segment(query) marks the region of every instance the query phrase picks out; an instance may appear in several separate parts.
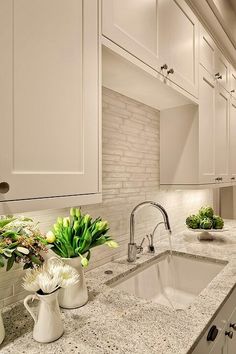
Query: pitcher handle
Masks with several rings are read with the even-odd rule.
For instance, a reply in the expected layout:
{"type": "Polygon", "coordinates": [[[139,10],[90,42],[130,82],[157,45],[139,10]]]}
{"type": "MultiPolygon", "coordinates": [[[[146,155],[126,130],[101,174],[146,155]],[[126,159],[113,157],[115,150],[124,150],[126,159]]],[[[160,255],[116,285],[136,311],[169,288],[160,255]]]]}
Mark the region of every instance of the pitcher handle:
{"type": "Polygon", "coordinates": [[[34,300],[39,300],[37,296],[38,295],[32,294],[31,294],[27,296],[26,297],[24,300],[24,305],[25,307],[32,317],[35,323],[37,322],[37,318],[36,316],[30,307],[28,303],[31,299],[32,303],[34,300]]]}

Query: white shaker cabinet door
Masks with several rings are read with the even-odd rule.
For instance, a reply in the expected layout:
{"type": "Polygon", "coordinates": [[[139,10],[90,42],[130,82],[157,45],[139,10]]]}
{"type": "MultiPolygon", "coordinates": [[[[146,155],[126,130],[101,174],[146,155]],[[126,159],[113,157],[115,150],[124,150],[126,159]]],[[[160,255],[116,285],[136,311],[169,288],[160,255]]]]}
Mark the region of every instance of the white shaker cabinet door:
{"type": "Polygon", "coordinates": [[[224,87],[228,92],[230,89],[230,66],[228,62],[218,48],[215,53],[215,71],[214,75],[216,79],[222,87],[224,87]]]}
{"type": "Polygon", "coordinates": [[[0,185],[0,201],[75,195],[98,192],[98,86],[98,34],[97,1],[90,0],[0,0],[0,111],[1,127],[0,150],[0,182],[6,182],[0,185]],[[10,190],[5,194],[9,186],[10,190]]]}
{"type": "Polygon", "coordinates": [[[211,76],[204,68],[200,66],[199,89],[199,179],[200,183],[215,183],[215,80],[211,76]]]}
{"type": "Polygon", "coordinates": [[[216,178],[221,182],[229,182],[229,93],[225,89],[218,85],[216,89],[215,125],[215,168],[216,178]]]}
{"type": "Polygon", "coordinates": [[[160,28],[166,19],[161,12],[165,12],[166,5],[164,0],[102,0],[102,31],[103,35],[115,43],[140,60],[157,70],[160,71],[160,67],[165,64],[165,59],[162,52],[163,46],[165,42],[165,37],[160,37],[160,28]]]}
{"type": "Polygon", "coordinates": [[[198,54],[199,24],[198,20],[192,11],[188,6],[184,0],[165,0],[165,6],[167,9],[165,17],[165,21],[163,21],[163,28],[161,28],[160,36],[164,33],[168,33],[169,37],[165,42],[168,52],[169,59],[168,63],[173,72],[169,73],[168,77],[185,90],[198,98],[198,67],[199,61],[198,54]]]}
{"type": "Polygon", "coordinates": [[[231,181],[236,181],[236,100],[231,98],[230,107],[230,126],[229,130],[230,138],[230,177],[231,181]]]}

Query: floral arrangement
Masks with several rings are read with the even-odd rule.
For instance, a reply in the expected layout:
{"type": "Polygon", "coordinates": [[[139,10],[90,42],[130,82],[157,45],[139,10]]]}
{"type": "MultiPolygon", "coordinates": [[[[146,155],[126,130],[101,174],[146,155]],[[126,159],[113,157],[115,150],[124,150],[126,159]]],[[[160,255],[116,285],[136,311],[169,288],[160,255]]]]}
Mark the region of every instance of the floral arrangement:
{"type": "Polygon", "coordinates": [[[81,264],[85,267],[88,265],[90,257],[90,250],[97,246],[105,244],[113,249],[119,246],[111,237],[107,235],[109,229],[107,221],[103,221],[100,217],[93,219],[89,214],[83,215],[80,209],[74,208],[70,208],[70,217],[66,217],[64,218],[58,217],[57,221],[54,225],[52,231],[47,232],[46,238],[47,242],[51,245],[51,249],[58,255],[64,258],[81,257],[81,264]]]}
{"type": "Polygon", "coordinates": [[[42,251],[47,251],[47,243],[44,237],[41,235],[37,225],[30,219],[23,216],[19,217],[5,217],[0,219],[0,267],[4,267],[6,263],[6,269],[9,270],[11,269],[14,263],[20,263],[24,264],[24,269],[36,267],[40,266],[44,260],[41,254],[42,251]]]}
{"type": "Polygon", "coordinates": [[[70,286],[75,285],[79,280],[79,275],[75,269],[69,265],[65,265],[61,260],[55,258],[49,259],[43,266],[36,269],[29,269],[23,279],[23,286],[25,290],[32,292],[37,292],[38,294],[45,295],[50,294],[54,292],[60,288],[66,288],[70,286]]]}

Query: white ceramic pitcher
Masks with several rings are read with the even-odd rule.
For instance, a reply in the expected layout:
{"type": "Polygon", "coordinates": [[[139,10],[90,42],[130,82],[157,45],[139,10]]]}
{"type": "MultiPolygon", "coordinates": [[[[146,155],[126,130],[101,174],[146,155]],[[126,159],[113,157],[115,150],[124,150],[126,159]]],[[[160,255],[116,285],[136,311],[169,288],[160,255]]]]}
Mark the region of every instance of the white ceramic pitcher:
{"type": "Polygon", "coordinates": [[[34,321],[33,338],[38,342],[44,343],[48,343],[56,340],[61,337],[64,331],[60,310],[58,302],[58,290],[50,294],[46,295],[35,294],[27,296],[24,301],[24,305],[31,315],[34,321]],[[38,314],[36,315],[29,306],[28,303],[30,301],[39,300],[38,314]]]}
{"type": "Polygon", "coordinates": [[[79,282],[69,287],[64,289],[62,287],[59,291],[59,305],[63,308],[69,309],[73,308],[77,308],[82,306],[86,304],[88,300],[88,292],[84,275],[84,271],[82,266],[80,257],[76,257],[72,258],[61,258],[64,263],[73,267],[76,269],[79,275],[79,282]]]}
{"type": "Polygon", "coordinates": [[[2,343],[5,337],[5,331],[2,317],[1,312],[0,310],[0,344],[2,343]]]}

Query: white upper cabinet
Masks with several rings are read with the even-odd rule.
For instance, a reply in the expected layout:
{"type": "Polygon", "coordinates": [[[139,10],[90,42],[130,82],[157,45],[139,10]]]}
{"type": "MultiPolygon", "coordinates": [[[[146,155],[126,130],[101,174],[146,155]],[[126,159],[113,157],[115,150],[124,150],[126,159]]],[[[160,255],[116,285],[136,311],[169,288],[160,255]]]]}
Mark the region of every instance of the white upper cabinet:
{"type": "MultiPolygon", "coordinates": [[[[163,63],[163,59],[161,58],[160,45],[158,38],[159,30],[159,18],[162,22],[164,20],[159,17],[159,10],[160,4],[164,1],[152,0],[102,0],[102,34],[145,63],[158,70],[163,63]]],[[[161,41],[165,41],[163,37],[161,41]]]]}
{"type": "Polygon", "coordinates": [[[204,28],[201,24],[200,26],[200,63],[213,77],[215,74],[215,59],[216,53],[215,55],[216,50],[216,46],[212,38],[204,28]]]}
{"type": "Polygon", "coordinates": [[[215,173],[217,181],[228,182],[229,180],[229,100],[230,96],[228,92],[223,88],[219,85],[216,89],[215,110],[215,173]]]}
{"type": "Polygon", "coordinates": [[[229,138],[230,144],[230,177],[231,181],[236,181],[236,135],[236,100],[233,98],[231,98],[230,105],[230,123],[229,134],[230,134],[229,138]]]}
{"type": "Polygon", "coordinates": [[[160,13],[160,17],[164,19],[160,28],[160,36],[165,36],[165,43],[166,61],[170,69],[173,69],[173,73],[169,73],[168,77],[177,84],[188,92],[197,97],[198,95],[198,62],[199,64],[198,51],[199,25],[198,20],[184,0],[162,0],[165,11],[166,12],[160,13]]]}
{"type": "Polygon", "coordinates": [[[196,97],[198,93],[198,21],[194,14],[183,0],[102,0],[102,31],[103,35],[124,49],[131,54],[167,77],[182,88],[196,97]]]}
{"type": "Polygon", "coordinates": [[[229,63],[220,51],[221,50],[217,49],[215,55],[215,72],[214,74],[216,79],[220,84],[222,86],[228,91],[229,91],[229,77],[230,79],[229,72],[229,63]]]}
{"type": "Polygon", "coordinates": [[[199,182],[204,184],[205,183],[215,183],[215,85],[216,85],[215,81],[212,77],[204,68],[200,67],[199,84],[199,147],[199,182]]]}
{"type": "Polygon", "coordinates": [[[0,108],[1,126],[0,155],[0,185],[0,201],[4,202],[8,201],[77,195],[95,194],[99,192],[99,117],[98,52],[98,15],[97,2],[92,0],[16,0],[0,0],[0,108]]]}

